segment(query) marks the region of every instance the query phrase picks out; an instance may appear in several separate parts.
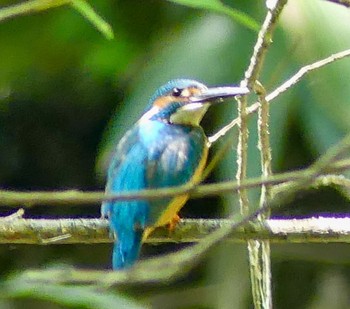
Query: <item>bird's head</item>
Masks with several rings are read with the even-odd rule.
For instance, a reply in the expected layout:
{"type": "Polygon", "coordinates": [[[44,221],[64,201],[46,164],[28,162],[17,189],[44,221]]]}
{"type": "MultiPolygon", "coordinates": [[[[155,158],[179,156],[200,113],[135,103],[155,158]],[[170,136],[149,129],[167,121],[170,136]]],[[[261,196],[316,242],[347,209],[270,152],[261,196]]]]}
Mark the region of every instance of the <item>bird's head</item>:
{"type": "Polygon", "coordinates": [[[245,87],[217,87],[209,88],[198,81],[186,79],[175,79],[177,80],[172,80],[159,88],[151,98],[149,106],[141,120],[156,120],[172,124],[177,124],[198,126],[203,117],[210,105],[216,102],[221,102],[224,98],[247,94],[250,91],[245,87]]]}

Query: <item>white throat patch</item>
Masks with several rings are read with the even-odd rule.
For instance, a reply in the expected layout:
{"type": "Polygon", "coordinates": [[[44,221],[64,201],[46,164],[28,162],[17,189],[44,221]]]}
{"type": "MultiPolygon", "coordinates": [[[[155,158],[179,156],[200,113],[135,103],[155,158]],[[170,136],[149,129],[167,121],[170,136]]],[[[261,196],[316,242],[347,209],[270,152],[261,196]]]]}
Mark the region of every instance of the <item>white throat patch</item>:
{"type": "Polygon", "coordinates": [[[208,108],[209,108],[209,104],[207,103],[189,103],[179,108],[170,118],[170,122],[175,124],[179,124],[197,126],[199,125],[208,108]]]}

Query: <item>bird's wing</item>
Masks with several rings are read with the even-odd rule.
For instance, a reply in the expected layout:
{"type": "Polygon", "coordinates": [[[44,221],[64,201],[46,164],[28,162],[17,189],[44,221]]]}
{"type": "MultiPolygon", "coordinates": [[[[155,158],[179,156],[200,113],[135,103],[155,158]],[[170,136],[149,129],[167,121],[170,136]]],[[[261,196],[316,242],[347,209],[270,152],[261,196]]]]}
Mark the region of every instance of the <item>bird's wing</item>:
{"type": "MultiPolygon", "coordinates": [[[[133,265],[138,257],[145,228],[148,223],[149,213],[149,205],[147,201],[137,200],[129,201],[109,201],[102,203],[101,212],[103,216],[109,217],[110,230],[118,236],[113,251],[113,269],[119,269],[128,267],[133,265]]],[[[119,143],[113,155],[113,159],[110,165],[106,189],[106,193],[117,193],[125,191],[134,191],[141,190],[146,188],[146,180],[145,176],[146,172],[148,153],[148,149],[140,139],[138,126],[134,126],[122,139],[119,143]]]]}
{"type": "MultiPolygon", "coordinates": [[[[142,142],[140,142],[138,126],[135,126],[126,133],[117,146],[113,154],[111,163],[109,167],[106,188],[106,193],[119,193],[125,191],[141,190],[146,188],[145,178],[146,168],[145,162],[147,161],[148,154],[147,149],[142,142]]],[[[141,216],[139,214],[140,208],[145,207],[144,202],[135,200],[133,201],[108,201],[102,203],[101,211],[102,217],[110,217],[112,220],[112,227],[114,227],[120,223],[113,223],[114,220],[126,225],[135,220],[136,220],[136,217],[144,217],[143,222],[147,221],[144,214],[141,216]]]]}
{"type": "MultiPolygon", "coordinates": [[[[199,175],[205,164],[207,153],[206,138],[201,128],[174,128],[154,121],[150,126],[141,127],[137,125],[127,132],[116,148],[109,170],[106,192],[113,193],[151,188],[158,188],[171,187],[187,183],[197,174],[199,175]],[[146,128],[152,130],[141,130],[146,128]]],[[[117,269],[132,265],[138,257],[142,239],[145,239],[152,230],[153,226],[162,225],[170,222],[186,201],[187,195],[181,197],[152,200],[108,201],[102,204],[101,212],[103,216],[109,217],[111,231],[117,234],[117,239],[113,251],[113,267],[117,269]]]]}
{"type": "MultiPolygon", "coordinates": [[[[146,141],[140,134],[140,128],[136,126],[128,131],[117,147],[109,171],[106,192],[111,193],[146,189],[172,187],[184,184],[188,182],[203,169],[207,155],[207,140],[202,129],[198,128],[179,129],[175,134],[161,130],[162,136],[151,138],[148,132],[146,141]]],[[[102,215],[110,218],[113,231],[123,230],[127,227],[138,227],[143,228],[156,224],[169,205],[175,206],[174,215],[183,204],[187,199],[178,199],[181,203],[172,203],[175,198],[162,198],[162,199],[104,202],[101,209],[102,215]]]]}
{"type": "MultiPolygon", "coordinates": [[[[173,187],[185,184],[193,180],[198,180],[205,165],[207,157],[207,140],[201,127],[196,127],[185,130],[184,134],[179,134],[176,138],[172,139],[166,140],[163,147],[157,156],[153,158],[149,158],[147,165],[147,184],[148,188],[156,188],[173,187]]],[[[149,220],[152,225],[162,225],[169,222],[172,219],[187,200],[187,196],[183,196],[175,198],[170,198],[158,199],[150,201],[150,216],[149,220]]]]}

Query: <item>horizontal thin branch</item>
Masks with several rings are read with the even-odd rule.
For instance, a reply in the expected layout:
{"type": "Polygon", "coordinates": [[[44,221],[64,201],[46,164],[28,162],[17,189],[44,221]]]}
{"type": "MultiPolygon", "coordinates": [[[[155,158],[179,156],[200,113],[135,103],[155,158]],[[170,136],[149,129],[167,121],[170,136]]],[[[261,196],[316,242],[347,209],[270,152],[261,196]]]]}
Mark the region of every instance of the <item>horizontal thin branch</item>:
{"type": "MultiPolygon", "coordinates": [[[[288,182],[297,181],[308,176],[311,170],[305,169],[304,170],[275,174],[267,178],[262,179],[261,177],[252,178],[242,181],[239,185],[237,181],[230,181],[196,186],[190,185],[186,185],[170,188],[146,190],[135,191],[131,191],[120,194],[106,195],[102,192],[85,192],[76,190],[58,191],[34,191],[28,192],[18,191],[0,190],[0,206],[29,208],[35,205],[83,205],[100,203],[106,200],[128,200],[145,199],[150,200],[179,195],[185,193],[189,193],[191,198],[200,198],[206,196],[211,196],[226,193],[234,193],[239,189],[244,188],[248,189],[258,187],[262,185],[274,185],[288,182]]],[[[325,173],[334,173],[344,171],[350,168],[350,160],[341,160],[334,163],[325,169],[325,173]]]]}
{"type": "MultiPolygon", "coordinates": [[[[101,243],[109,243],[114,240],[109,236],[108,223],[106,219],[58,219],[54,220],[40,219],[23,219],[19,218],[15,219],[0,218],[0,244],[35,244],[42,245],[84,243],[88,244],[101,243]]],[[[337,242],[350,243],[350,217],[339,218],[319,217],[318,218],[296,219],[269,219],[260,226],[258,225],[243,229],[243,227],[234,230],[228,240],[238,242],[242,242],[248,239],[255,239],[270,240],[276,243],[314,243],[337,242]]],[[[226,227],[235,223],[227,219],[215,220],[203,220],[205,219],[193,220],[188,219],[186,220],[181,220],[174,230],[170,232],[166,227],[157,228],[147,241],[149,243],[182,243],[197,242],[219,228],[226,227]]]]}

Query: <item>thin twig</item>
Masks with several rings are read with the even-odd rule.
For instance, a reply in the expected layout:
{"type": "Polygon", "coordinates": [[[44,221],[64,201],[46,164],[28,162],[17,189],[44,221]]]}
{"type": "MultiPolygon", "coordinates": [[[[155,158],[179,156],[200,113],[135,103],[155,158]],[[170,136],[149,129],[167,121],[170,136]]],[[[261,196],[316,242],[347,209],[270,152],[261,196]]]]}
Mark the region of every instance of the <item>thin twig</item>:
{"type": "MultiPolygon", "coordinates": [[[[206,196],[213,196],[226,193],[236,193],[237,190],[255,188],[264,185],[277,185],[283,183],[290,185],[299,180],[310,175],[310,170],[308,168],[285,173],[275,174],[267,178],[263,178],[259,177],[246,179],[239,184],[237,181],[218,182],[218,183],[195,186],[190,185],[171,188],[146,190],[132,192],[131,191],[120,194],[106,195],[102,192],[84,192],[75,190],[59,191],[34,191],[30,192],[16,191],[0,190],[0,206],[29,208],[37,205],[58,206],[65,205],[69,206],[78,205],[87,205],[100,203],[105,200],[130,200],[145,199],[150,200],[174,196],[186,193],[190,193],[190,198],[200,198],[206,196]]],[[[343,172],[350,169],[350,160],[347,159],[343,160],[339,160],[328,166],[324,170],[324,174],[343,172]]]]}
{"type": "Polygon", "coordinates": [[[348,8],[350,7],[350,0],[326,0],[329,2],[335,3],[341,5],[342,5],[348,8]]]}
{"type": "MultiPolygon", "coordinates": [[[[294,75],[281,85],[272,92],[266,96],[266,99],[269,103],[300,81],[304,77],[309,73],[315,70],[323,67],[334,62],[345,58],[350,56],[350,48],[341,52],[332,55],[328,57],[311,64],[307,65],[303,67],[294,75]]],[[[227,125],[222,128],[216,133],[209,138],[210,142],[213,143],[217,141],[221,136],[223,136],[230,130],[238,124],[238,118],[236,118],[227,125]]],[[[247,108],[247,115],[251,115],[257,111],[259,107],[259,102],[256,102],[247,108]]]]}

